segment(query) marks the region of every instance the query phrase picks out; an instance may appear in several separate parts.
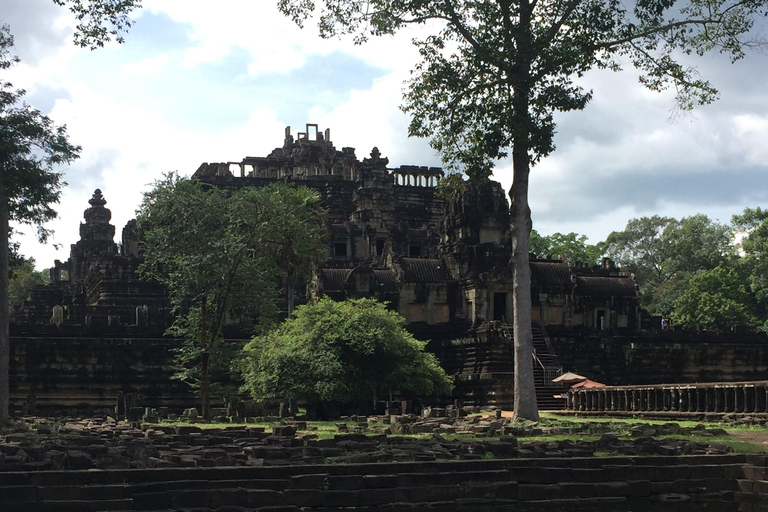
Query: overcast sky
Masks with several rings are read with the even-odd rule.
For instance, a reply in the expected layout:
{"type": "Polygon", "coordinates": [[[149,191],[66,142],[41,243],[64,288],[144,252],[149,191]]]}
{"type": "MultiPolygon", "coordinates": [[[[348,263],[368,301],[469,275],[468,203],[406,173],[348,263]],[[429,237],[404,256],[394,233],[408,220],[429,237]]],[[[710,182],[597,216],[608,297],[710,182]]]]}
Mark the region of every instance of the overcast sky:
{"type": "MultiPolygon", "coordinates": [[[[346,40],[321,41],[313,29],[301,30],[278,13],[275,0],[145,0],[125,43],[91,52],[73,47],[71,36],[73,19],[50,0],[0,0],[0,22],[10,25],[22,63],[4,75],[16,86],[28,90],[26,101],[68,128],[72,142],[83,146],[82,157],[64,170],[68,184],[58,208],[60,219],[51,223],[59,249],[22,238],[22,254],[36,257],[39,269],[50,267],[55,259],[67,260],[70,245],[78,240],[79,224],[93,190],[100,187],[112,212],[119,243],[122,226],[133,217],[143,191],[168,171],[190,176],[202,162],[240,161],[244,156],[263,156],[282,144],[285,125],[297,132],[310,122],[330,129],[335,147],[352,146],[361,160],[376,145],[392,165],[440,165],[440,159],[423,140],[407,138],[407,117],[399,111],[402,85],[417,56],[407,35],[375,39],[359,47],[346,40]]],[[[695,60],[699,69],[721,92],[721,100],[690,115],[675,115],[672,95],[652,93],[641,88],[631,68],[622,73],[592,72],[583,81],[595,97],[584,111],[558,116],[557,152],[532,169],[530,196],[534,227],[542,234],[575,232],[586,234],[593,243],[603,240],[611,231],[623,229],[630,218],[658,214],[679,218],[701,212],[725,223],[746,207],[768,206],[768,54],[756,53],[733,65],[720,54],[695,60]]],[[[508,190],[512,165],[502,162],[494,175],[508,190]]]]}

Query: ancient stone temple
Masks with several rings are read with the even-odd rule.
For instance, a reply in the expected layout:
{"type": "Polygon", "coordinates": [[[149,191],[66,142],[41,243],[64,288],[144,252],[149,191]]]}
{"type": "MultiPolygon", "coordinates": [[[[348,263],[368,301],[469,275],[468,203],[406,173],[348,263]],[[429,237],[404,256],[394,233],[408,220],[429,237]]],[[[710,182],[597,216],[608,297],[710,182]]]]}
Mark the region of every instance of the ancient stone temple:
{"type": "Polygon", "coordinates": [[[101,191],[97,189],[89,201],[90,207],[84,211],[84,221],[80,226],[80,240],[71,246],[69,259],[63,262],[56,260],[50,271],[50,285],[36,287],[32,292],[31,299],[14,313],[14,322],[24,325],[45,325],[50,322],[70,326],[126,326],[147,327],[150,320],[159,328],[168,327],[167,302],[164,289],[156,283],[139,280],[136,270],[140,262],[135,221],[129,222],[122,231],[122,246],[114,242],[115,226],[110,223],[111,215],[101,191]],[[51,314],[58,305],[64,314],[60,319],[54,321],[51,314]]]}
{"type": "MultiPolygon", "coordinates": [[[[439,167],[392,166],[375,146],[361,161],[351,147],[335,148],[329,131],[310,124],[295,137],[286,127],[283,144],[265,157],[246,157],[236,162],[202,163],[192,177],[221,188],[261,187],[280,179],[317,189],[327,210],[328,252],[297,291],[298,303],[326,296],[336,299],[374,297],[387,302],[405,318],[409,329],[435,352],[456,383],[455,397],[474,403],[512,404],[512,286],[510,217],[507,196],[498,182],[467,182],[459,195],[447,201],[436,192],[437,181],[443,174],[439,167]]],[[[122,229],[122,245],[115,244],[110,212],[100,190],[96,190],[84,215],[79,241],[72,245],[69,259],[53,266],[50,285],[37,287],[25,305],[15,311],[12,326],[12,389],[17,403],[32,395],[51,403],[109,403],[117,392],[141,392],[154,404],[177,403],[185,388],[167,384],[172,370],[172,348],[179,342],[162,336],[170,321],[164,290],[158,284],[139,280],[136,270],[141,261],[135,220],[122,229]]],[[[534,368],[540,407],[557,407],[550,381],[565,368],[612,385],[725,380],[756,380],[768,367],[765,339],[719,337],[716,342],[648,329],[642,318],[634,278],[605,259],[598,266],[583,266],[563,260],[532,260],[532,318],[535,354],[534,368]],[[733,362],[728,372],[722,373],[722,360],[733,362]]]]}
{"type": "MultiPolygon", "coordinates": [[[[353,148],[336,149],[330,139],[330,129],[323,132],[310,123],[295,139],[286,127],[284,144],[265,157],[247,157],[239,162],[202,164],[192,177],[223,188],[258,187],[275,180],[288,180],[318,190],[328,211],[327,226],[329,241],[326,259],[319,264],[309,284],[309,299],[327,295],[339,300],[352,297],[374,297],[390,302],[406,319],[412,329],[432,339],[437,331],[454,333],[493,322],[504,323],[512,316],[512,276],[509,266],[511,247],[509,207],[505,193],[497,182],[467,183],[463,195],[450,202],[436,195],[437,180],[444,174],[440,168],[405,166],[392,168],[375,146],[368,157],[358,161],[353,148]]],[[[533,261],[532,266],[536,301],[532,322],[606,329],[637,329],[640,323],[636,288],[631,276],[616,269],[608,259],[598,268],[574,266],[562,261],[533,261]]]]}
{"type": "MultiPolygon", "coordinates": [[[[247,157],[238,162],[203,163],[192,177],[223,188],[259,187],[276,180],[287,180],[318,190],[327,209],[328,252],[308,282],[306,301],[325,295],[336,299],[374,297],[387,302],[403,316],[414,334],[430,341],[429,349],[437,352],[449,372],[456,375],[459,395],[474,400],[510,401],[512,389],[511,338],[507,320],[512,318],[512,273],[509,267],[511,244],[509,206],[505,193],[497,182],[467,183],[462,195],[448,202],[436,194],[437,181],[443,174],[441,169],[411,166],[389,167],[389,162],[375,146],[368,157],[358,160],[354,148],[335,149],[328,129],[321,133],[317,125],[309,125],[295,139],[287,127],[283,145],[264,157],[247,157]]],[[[546,326],[553,325],[602,330],[638,330],[640,313],[635,283],[629,274],[621,272],[607,259],[601,267],[587,268],[559,260],[533,261],[534,297],[533,317],[537,356],[537,377],[542,388],[541,400],[551,400],[552,394],[545,384],[562,369],[551,345],[547,343],[546,326]]]]}

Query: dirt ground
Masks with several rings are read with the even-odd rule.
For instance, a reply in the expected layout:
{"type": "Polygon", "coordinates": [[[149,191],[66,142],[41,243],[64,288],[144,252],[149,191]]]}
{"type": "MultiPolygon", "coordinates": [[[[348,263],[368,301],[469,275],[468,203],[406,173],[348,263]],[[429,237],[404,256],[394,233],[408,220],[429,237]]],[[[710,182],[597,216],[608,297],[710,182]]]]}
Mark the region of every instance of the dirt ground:
{"type": "Polygon", "coordinates": [[[768,432],[733,432],[732,430],[731,434],[741,440],[761,445],[768,450],[768,432]]]}

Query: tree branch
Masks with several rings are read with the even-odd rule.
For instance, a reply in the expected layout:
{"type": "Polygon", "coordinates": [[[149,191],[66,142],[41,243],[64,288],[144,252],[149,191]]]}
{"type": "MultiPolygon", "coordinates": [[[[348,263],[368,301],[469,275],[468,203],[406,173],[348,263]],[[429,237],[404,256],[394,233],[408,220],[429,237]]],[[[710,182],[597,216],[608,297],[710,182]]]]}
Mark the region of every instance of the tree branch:
{"type": "Polygon", "coordinates": [[[479,43],[472,35],[468,28],[463,24],[458,16],[454,7],[453,0],[444,0],[444,4],[449,16],[449,21],[480,56],[486,53],[484,48],[479,43]]]}
{"type": "Polygon", "coordinates": [[[700,25],[705,26],[720,23],[710,19],[694,19],[690,20],[676,21],[622,38],[610,41],[606,41],[597,45],[587,48],[586,51],[593,51],[599,49],[608,49],[628,43],[650,36],[665,33],[677,28],[693,25],[700,25]]]}
{"type": "Polygon", "coordinates": [[[541,43],[539,47],[543,48],[548,46],[574,11],[583,0],[570,0],[566,6],[560,18],[555,22],[553,24],[542,39],[540,39],[541,43]]]}

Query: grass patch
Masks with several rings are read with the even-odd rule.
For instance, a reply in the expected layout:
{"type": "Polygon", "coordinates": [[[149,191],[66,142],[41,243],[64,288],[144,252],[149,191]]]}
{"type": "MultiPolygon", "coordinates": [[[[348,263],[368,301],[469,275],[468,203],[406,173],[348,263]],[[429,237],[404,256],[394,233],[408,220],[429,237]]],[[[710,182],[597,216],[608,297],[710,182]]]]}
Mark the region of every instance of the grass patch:
{"type": "MultiPolygon", "coordinates": [[[[644,425],[655,427],[673,424],[689,430],[702,425],[709,430],[717,428],[723,429],[729,434],[721,435],[701,435],[701,430],[695,430],[688,434],[657,434],[652,437],[657,440],[677,439],[704,444],[719,443],[726,445],[735,453],[768,453],[768,448],[760,443],[736,438],[732,432],[768,432],[765,427],[750,425],[734,426],[720,423],[685,421],[672,422],[663,420],[632,418],[604,418],[569,416],[553,413],[542,413],[542,420],[530,427],[545,430],[543,434],[517,436],[520,443],[531,441],[544,442],[570,441],[575,442],[596,442],[606,433],[618,435],[623,440],[631,439],[630,430],[631,426],[644,425]],[[548,434],[546,430],[556,428],[563,429],[565,432],[548,434]]],[[[357,424],[353,421],[307,421],[307,429],[299,432],[314,434],[320,439],[329,439],[345,432],[339,432],[338,426],[345,423],[352,431],[357,424]]],[[[146,424],[150,427],[154,425],[169,426],[192,426],[204,429],[225,429],[229,427],[263,427],[267,432],[271,432],[274,423],[253,423],[243,424],[221,423],[192,423],[181,421],[163,421],[157,424],[146,424]]],[[[472,434],[442,433],[439,435],[447,441],[486,441],[499,440],[501,436],[476,436],[472,434]]],[[[365,432],[369,435],[379,435],[387,425],[382,423],[369,423],[371,429],[365,432]]],[[[421,440],[427,440],[433,437],[432,433],[395,436],[421,440]]],[[[618,455],[613,450],[595,452],[595,456],[607,456],[618,455]]]]}

